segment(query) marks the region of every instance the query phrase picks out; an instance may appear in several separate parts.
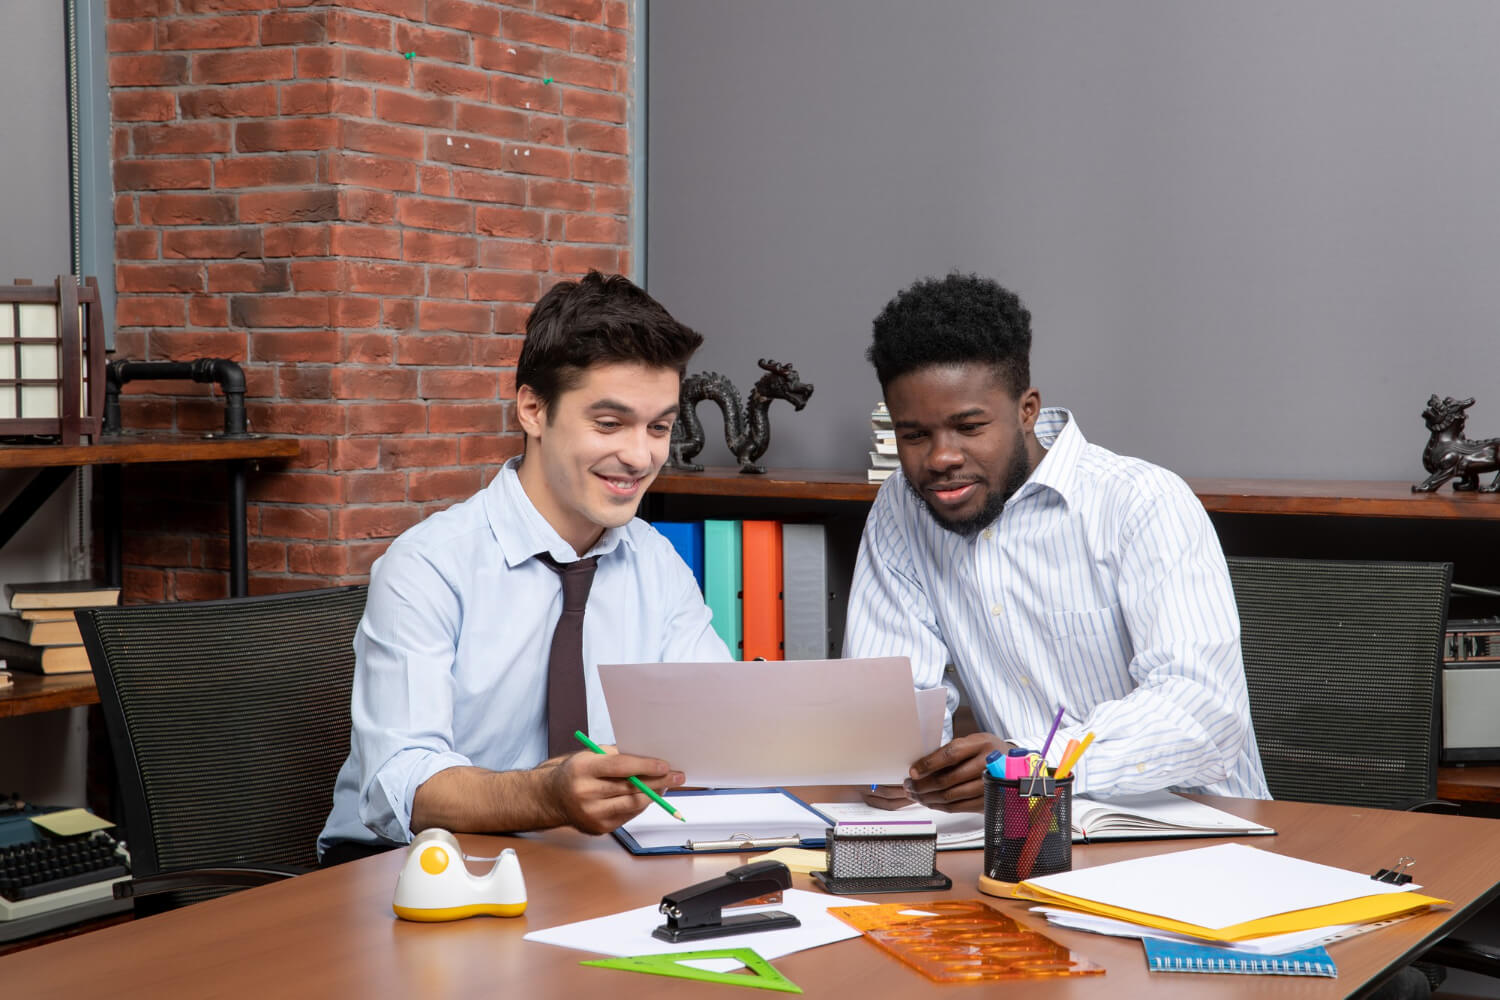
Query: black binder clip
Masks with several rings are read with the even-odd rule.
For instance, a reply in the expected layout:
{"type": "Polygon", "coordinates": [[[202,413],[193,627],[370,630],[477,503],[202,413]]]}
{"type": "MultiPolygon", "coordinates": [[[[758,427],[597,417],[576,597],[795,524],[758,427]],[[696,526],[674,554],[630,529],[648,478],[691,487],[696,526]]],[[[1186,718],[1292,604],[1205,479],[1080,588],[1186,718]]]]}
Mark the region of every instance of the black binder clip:
{"type": "Polygon", "coordinates": [[[1055,778],[1039,775],[1030,775],[1018,779],[1018,793],[1021,797],[1032,798],[1042,797],[1053,798],[1056,794],[1055,778]]]}
{"type": "Polygon", "coordinates": [[[686,887],[663,897],[659,908],[668,921],[651,932],[655,938],[675,943],[735,934],[787,928],[800,926],[800,920],[794,915],[778,910],[739,915],[724,919],[724,909],[780,902],[782,891],[791,887],[790,871],[784,863],[773,861],[761,861],[733,869],[718,877],[686,887]]]}
{"type": "Polygon", "coordinates": [[[1415,862],[1414,857],[1404,856],[1399,858],[1394,868],[1382,868],[1370,877],[1374,880],[1393,885],[1404,885],[1412,881],[1412,876],[1405,870],[1414,866],[1415,862]]]}

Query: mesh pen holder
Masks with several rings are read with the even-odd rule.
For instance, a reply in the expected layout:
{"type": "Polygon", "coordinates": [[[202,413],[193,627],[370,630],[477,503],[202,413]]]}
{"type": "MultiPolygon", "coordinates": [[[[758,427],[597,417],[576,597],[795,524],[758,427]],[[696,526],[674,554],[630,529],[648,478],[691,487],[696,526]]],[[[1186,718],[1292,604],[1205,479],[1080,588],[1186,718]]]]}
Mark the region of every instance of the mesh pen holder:
{"type": "Polygon", "coordinates": [[[980,881],[980,890],[985,890],[985,882],[1015,883],[1034,877],[1071,870],[1071,776],[1060,780],[1049,778],[997,779],[987,774],[984,779],[985,795],[985,828],[984,877],[980,881]]]}
{"type": "Polygon", "coordinates": [[[811,872],[812,878],[831,894],[851,894],[906,891],[941,890],[951,888],[951,879],[936,869],[936,828],[928,823],[925,832],[915,833],[901,832],[901,825],[883,824],[855,825],[846,824],[827,829],[827,870],[811,872]]]}

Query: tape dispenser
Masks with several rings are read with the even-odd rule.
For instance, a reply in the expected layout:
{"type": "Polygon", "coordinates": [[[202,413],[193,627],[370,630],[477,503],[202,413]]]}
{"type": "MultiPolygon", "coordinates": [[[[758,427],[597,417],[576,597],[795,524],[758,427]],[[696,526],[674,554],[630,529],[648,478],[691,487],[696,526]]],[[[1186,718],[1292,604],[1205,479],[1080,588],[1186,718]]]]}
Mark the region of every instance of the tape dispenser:
{"type": "Polygon", "coordinates": [[[434,922],[454,920],[480,915],[517,916],[525,911],[527,900],[519,859],[514,850],[507,848],[494,858],[465,857],[455,836],[449,831],[434,828],[421,831],[410,844],[406,860],[398,877],[392,906],[396,916],[411,921],[434,922]],[[464,860],[493,862],[489,871],[481,875],[471,874],[464,860]]]}

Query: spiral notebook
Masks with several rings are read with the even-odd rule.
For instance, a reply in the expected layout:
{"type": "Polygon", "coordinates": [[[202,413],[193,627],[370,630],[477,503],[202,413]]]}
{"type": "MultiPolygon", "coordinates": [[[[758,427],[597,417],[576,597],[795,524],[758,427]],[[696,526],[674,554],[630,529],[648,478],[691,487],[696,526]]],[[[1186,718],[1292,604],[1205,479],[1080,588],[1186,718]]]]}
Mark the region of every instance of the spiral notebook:
{"type": "Polygon", "coordinates": [[[1149,969],[1154,972],[1186,972],[1290,975],[1337,977],[1337,968],[1325,947],[1318,946],[1276,955],[1252,954],[1225,947],[1143,937],[1149,969]]]}

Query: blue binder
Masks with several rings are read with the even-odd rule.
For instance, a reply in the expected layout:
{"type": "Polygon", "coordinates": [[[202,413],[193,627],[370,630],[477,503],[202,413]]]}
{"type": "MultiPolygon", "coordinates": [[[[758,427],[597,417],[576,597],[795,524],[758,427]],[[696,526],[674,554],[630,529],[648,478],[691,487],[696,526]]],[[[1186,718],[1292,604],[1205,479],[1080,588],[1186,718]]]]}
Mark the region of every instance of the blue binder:
{"type": "MultiPolygon", "coordinates": [[[[822,848],[826,846],[826,830],[834,826],[836,822],[782,788],[734,788],[666,792],[664,797],[688,818],[687,824],[679,824],[674,820],[666,820],[660,825],[676,833],[676,827],[681,826],[682,843],[669,846],[643,846],[632,833],[623,826],[613,831],[615,837],[632,855],[645,856],[721,853],[772,850],[782,847],[822,848]],[[692,821],[692,800],[708,797],[760,795],[777,794],[783,796],[807,815],[796,823],[796,830],[779,829],[774,833],[748,833],[738,830],[705,829],[692,821]]],[[[631,823],[641,820],[652,822],[667,815],[654,805],[631,823]]]]}
{"type": "Polygon", "coordinates": [[[664,537],[669,540],[693,574],[701,592],[704,587],[704,522],[687,522],[655,521],[650,523],[664,537]]]}

